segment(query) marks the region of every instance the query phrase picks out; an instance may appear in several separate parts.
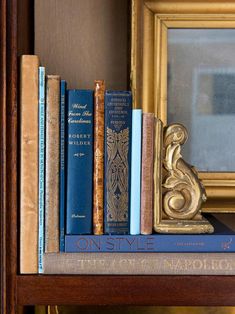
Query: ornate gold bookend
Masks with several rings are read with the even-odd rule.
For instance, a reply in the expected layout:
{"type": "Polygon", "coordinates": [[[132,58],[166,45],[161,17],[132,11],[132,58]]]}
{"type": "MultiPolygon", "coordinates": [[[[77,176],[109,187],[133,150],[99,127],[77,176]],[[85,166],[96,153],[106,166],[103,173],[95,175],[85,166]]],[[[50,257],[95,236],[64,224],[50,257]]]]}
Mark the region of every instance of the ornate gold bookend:
{"type": "Polygon", "coordinates": [[[181,146],[186,142],[188,135],[186,128],[180,124],[172,124],[165,128],[163,139],[163,174],[162,183],[163,193],[162,210],[159,208],[155,210],[155,215],[159,214],[157,219],[156,217],[155,231],[163,233],[212,233],[214,230],[213,226],[201,215],[201,204],[206,201],[206,194],[203,186],[199,179],[195,169],[184,161],[181,154],[181,146]]]}

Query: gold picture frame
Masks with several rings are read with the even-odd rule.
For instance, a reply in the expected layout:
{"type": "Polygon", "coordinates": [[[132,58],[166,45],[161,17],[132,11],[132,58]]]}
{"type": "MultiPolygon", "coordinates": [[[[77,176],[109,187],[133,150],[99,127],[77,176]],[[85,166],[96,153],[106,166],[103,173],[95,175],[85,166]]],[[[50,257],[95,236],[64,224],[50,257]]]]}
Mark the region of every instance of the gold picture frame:
{"type": "MultiPolygon", "coordinates": [[[[143,112],[154,112],[158,118],[162,120],[165,126],[167,122],[167,32],[169,28],[235,28],[235,0],[206,0],[202,1],[194,0],[132,0],[132,43],[131,66],[131,78],[134,106],[135,108],[142,107],[143,112]]],[[[206,189],[208,200],[203,207],[202,212],[219,213],[231,213],[235,212],[235,172],[199,172],[199,177],[202,181],[206,189]]]]}

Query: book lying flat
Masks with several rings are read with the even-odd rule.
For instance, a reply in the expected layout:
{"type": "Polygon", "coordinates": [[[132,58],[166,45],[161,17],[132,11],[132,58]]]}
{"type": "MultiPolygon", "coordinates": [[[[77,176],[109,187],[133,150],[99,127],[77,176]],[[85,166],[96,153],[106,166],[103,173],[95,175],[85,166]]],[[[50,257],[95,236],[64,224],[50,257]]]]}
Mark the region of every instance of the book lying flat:
{"type": "Polygon", "coordinates": [[[90,252],[165,252],[163,253],[172,252],[235,252],[235,232],[230,229],[226,226],[215,219],[210,219],[216,231],[214,234],[194,234],[190,235],[186,234],[163,234],[141,235],[126,235],[121,236],[115,235],[110,235],[96,236],[92,235],[84,236],[76,235],[78,236],[65,236],[65,252],[69,253],[90,252]]]}
{"type": "Polygon", "coordinates": [[[92,275],[96,274],[131,275],[216,275],[235,275],[235,261],[233,253],[148,253],[66,253],[44,253],[43,274],[87,274],[92,275]]]}

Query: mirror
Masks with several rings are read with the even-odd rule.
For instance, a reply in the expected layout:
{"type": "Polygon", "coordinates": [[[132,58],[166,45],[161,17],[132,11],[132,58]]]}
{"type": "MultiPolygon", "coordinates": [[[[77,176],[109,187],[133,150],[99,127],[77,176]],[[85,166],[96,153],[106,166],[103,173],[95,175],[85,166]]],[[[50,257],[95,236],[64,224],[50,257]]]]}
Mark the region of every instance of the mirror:
{"type": "Polygon", "coordinates": [[[185,160],[196,167],[199,171],[214,172],[231,172],[235,171],[235,59],[235,29],[211,29],[169,28],[167,32],[167,48],[168,52],[167,79],[167,119],[168,123],[174,123],[179,122],[183,124],[187,127],[189,134],[189,141],[185,144],[183,155],[185,160]]]}

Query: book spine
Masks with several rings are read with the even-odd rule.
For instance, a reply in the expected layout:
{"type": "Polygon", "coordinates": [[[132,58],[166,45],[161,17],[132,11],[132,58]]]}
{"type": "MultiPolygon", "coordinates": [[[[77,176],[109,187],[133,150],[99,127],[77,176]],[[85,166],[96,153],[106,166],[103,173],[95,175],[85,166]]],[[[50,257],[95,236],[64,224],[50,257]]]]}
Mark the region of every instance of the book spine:
{"type": "Polygon", "coordinates": [[[130,204],[130,234],[135,235],[140,234],[140,202],[141,180],[141,153],[142,121],[142,109],[133,109],[132,114],[132,131],[131,166],[131,181],[130,204]]]}
{"type": "Polygon", "coordinates": [[[38,96],[38,74],[39,60],[37,56],[23,55],[21,59],[20,88],[20,171],[20,246],[20,273],[38,273],[38,267],[38,193],[38,137],[39,133],[38,114],[39,101],[38,96]]]}
{"type": "Polygon", "coordinates": [[[154,120],[154,172],[153,170],[154,176],[153,178],[154,182],[153,188],[154,194],[154,202],[153,206],[154,210],[153,217],[153,226],[155,231],[159,230],[158,229],[158,224],[160,224],[161,220],[162,197],[162,173],[163,155],[162,157],[163,151],[163,124],[161,120],[155,117],[154,120]]]}
{"type": "Polygon", "coordinates": [[[92,200],[93,166],[93,90],[68,90],[68,120],[67,143],[67,208],[66,231],[67,234],[92,234],[92,200]]]}
{"type": "Polygon", "coordinates": [[[45,67],[39,67],[39,184],[39,216],[38,245],[38,272],[41,273],[43,272],[43,265],[44,243],[44,215],[45,207],[44,198],[45,188],[44,184],[45,176],[44,177],[45,171],[45,67]]]}
{"type": "Polygon", "coordinates": [[[150,235],[138,235],[134,236],[130,235],[123,236],[117,235],[108,235],[98,236],[92,235],[84,237],[85,236],[65,236],[65,252],[69,253],[90,252],[111,252],[115,253],[120,252],[160,252],[165,253],[176,252],[180,253],[187,252],[235,252],[235,235],[230,234],[210,235],[171,235],[154,234],[150,235]]]}
{"type": "Polygon", "coordinates": [[[59,252],[59,168],[59,158],[60,152],[59,148],[60,140],[59,126],[60,118],[60,77],[56,75],[48,75],[46,82],[46,152],[46,175],[45,210],[45,252],[59,252]]]}
{"type": "Polygon", "coordinates": [[[129,232],[130,181],[131,161],[131,143],[132,99],[131,92],[119,91],[120,92],[110,91],[106,91],[105,96],[105,178],[104,201],[104,209],[105,215],[104,219],[105,231],[106,234],[128,234],[129,232]]]}
{"type": "Polygon", "coordinates": [[[104,204],[103,200],[104,194],[104,100],[105,84],[103,80],[95,81],[94,106],[94,163],[93,186],[93,233],[99,235],[103,234],[103,218],[104,204]]]}
{"type": "Polygon", "coordinates": [[[62,254],[44,254],[44,274],[84,274],[95,275],[93,274],[104,275],[125,275],[123,274],[132,275],[235,275],[235,266],[234,253],[227,253],[225,254],[217,253],[149,253],[66,253],[62,254]]]}
{"type": "Polygon", "coordinates": [[[141,234],[151,234],[153,229],[153,169],[154,147],[154,113],[143,113],[143,130],[142,135],[143,133],[142,140],[142,166],[141,189],[141,234]]]}
{"type": "Polygon", "coordinates": [[[66,129],[65,120],[66,122],[65,112],[67,112],[66,108],[66,81],[62,80],[61,79],[60,88],[60,218],[60,252],[64,252],[65,247],[64,243],[65,229],[65,208],[66,202],[65,195],[66,193],[65,188],[66,184],[65,171],[65,162],[66,164],[65,155],[66,157],[65,140],[66,129]]]}

